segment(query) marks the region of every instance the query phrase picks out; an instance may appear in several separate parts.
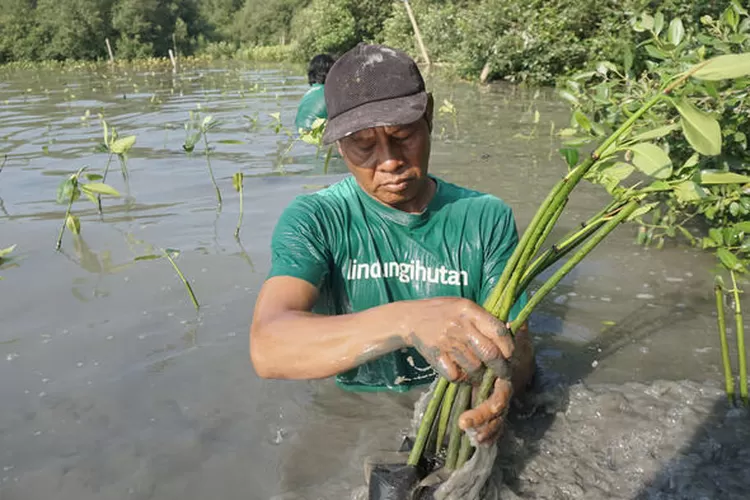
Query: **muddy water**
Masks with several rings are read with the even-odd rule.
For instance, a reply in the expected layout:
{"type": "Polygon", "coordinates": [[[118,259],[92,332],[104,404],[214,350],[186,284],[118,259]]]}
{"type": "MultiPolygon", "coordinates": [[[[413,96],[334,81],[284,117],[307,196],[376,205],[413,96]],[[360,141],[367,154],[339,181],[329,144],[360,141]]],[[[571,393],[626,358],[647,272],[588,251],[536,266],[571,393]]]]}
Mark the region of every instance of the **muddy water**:
{"type": "MultiPolygon", "coordinates": [[[[182,72],[131,70],[3,72],[0,85],[0,153],[10,156],[0,176],[0,248],[16,243],[16,265],[0,272],[0,499],[346,499],[363,481],[362,460],[378,450],[394,450],[409,424],[416,396],[356,395],[338,391],[329,382],[261,381],[248,362],[248,327],[255,297],[268,268],[270,233],[281,210],[296,195],[336,181],[347,173],[336,159],[325,174],[313,147],[297,144],[287,152],[288,137],[274,131],[273,112],[291,129],[296,103],[306,89],[303,67],[188,67],[182,72]],[[85,165],[101,173],[107,156],[91,150],[102,137],[98,111],[123,135],[136,134],[137,142],[129,157],[127,183],[116,165],[108,180],[124,197],[105,201],[101,218],[86,200],[73,205],[82,222],[81,238],[66,233],[60,254],[53,249],[65,208],[55,203],[55,190],[62,177],[85,165]],[[212,133],[212,163],[224,199],[219,211],[200,145],[191,156],[182,150],[190,110],[212,115],[221,122],[212,133]],[[198,315],[167,260],[133,261],[156,248],[179,248],[178,264],[192,284],[202,307],[198,315]],[[240,169],[246,174],[244,223],[239,243],[233,236],[240,203],[230,179],[240,169]]],[[[493,478],[500,498],[743,498],[750,458],[741,446],[749,432],[746,415],[726,409],[720,389],[720,368],[711,290],[710,258],[687,249],[643,250],[633,245],[633,228],[622,228],[575,270],[531,318],[542,373],[540,391],[520,413],[505,438],[493,478]]],[[[566,107],[548,93],[497,86],[487,89],[433,79],[437,102],[450,98],[458,110],[458,120],[439,115],[431,171],[447,180],[498,194],[514,207],[520,228],[525,227],[541,199],[564,170],[551,129],[566,125],[566,107]]],[[[583,186],[569,205],[561,232],[598,210],[607,198],[598,189],[583,186]]]]}

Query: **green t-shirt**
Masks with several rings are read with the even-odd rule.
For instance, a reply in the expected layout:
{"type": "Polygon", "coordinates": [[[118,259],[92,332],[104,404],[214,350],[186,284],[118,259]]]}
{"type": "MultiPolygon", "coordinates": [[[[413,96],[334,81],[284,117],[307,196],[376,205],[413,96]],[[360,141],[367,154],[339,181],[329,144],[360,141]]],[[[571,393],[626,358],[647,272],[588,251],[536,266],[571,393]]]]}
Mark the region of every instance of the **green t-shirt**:
{"type": "MultiPolygon", "coordinates": [[[[283,212],[273,233],[270,277],[284,275],[304,279],[319,288],[320,297],[314,309],[317,313],[333,315],[360,311],[394,301],[446,296],[465,297],[481,305],[491,291],[518,242],[518,233],[511,208],[497,197],[460,187],[431,176],[438,183],[435,195],[423,213],[411,214],[383,205],[365,193],[351,176],[323,190],[297,197],[283,212]]],[[[335,380],[343,388],[360,391],[390,390],[404,392],[414,386],[431,382],[435,376],[434,370],[414,348],[403,348],[338,375],[335,380]]],[[[514,306],[509,319],[513,319],[526,303],[525,291],[514,306]]]]}
{"type": "Polygon", "coordinates": [[[295,122],[296,130],[299,131],[299,129],[309,130],[316,119],[328,117],[324,93],[324,85],[315,83],[303,96],[298,107],[295,122]]]}

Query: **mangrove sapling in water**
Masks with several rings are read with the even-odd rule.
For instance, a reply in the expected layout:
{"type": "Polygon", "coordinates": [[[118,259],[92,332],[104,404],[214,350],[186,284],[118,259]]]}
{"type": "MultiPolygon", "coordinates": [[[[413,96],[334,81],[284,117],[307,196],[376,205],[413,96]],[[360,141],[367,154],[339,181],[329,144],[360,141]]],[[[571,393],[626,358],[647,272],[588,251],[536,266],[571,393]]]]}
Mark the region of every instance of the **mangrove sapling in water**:
{"type": "Polygon", "coordinates": [[[160,253],[158,254],[149,254],[135,257],[134,261],[152,260],[159,259],[163,257],[167,259],[170,263],[185,287],[196,310],[199,311],[200,307],[199,303],[190,284],[176,263],[174,259],[178,257],[181,251],[169,248],[167,249],[159,249],[160,253]]]}
{"type": "Polygon", "coordinates": [[[239,201],[240,203],[238,220],[235,232],[235,238],[239,238],[239,235],[242,222],[243,214],[243,187],[244,175],[242,172],[238,172],[233,175],[232,180],[234,189],[239,193],[239,201]]]}
{"type": "MultiPolygon", "coordinates": [[[[102,178],[102,182],[106,182],[106,180],[113,156],[116,155],[120,163],[123,180],[127,182],[128,177],[127,162],[127,154],[134,145],[136,141],[136,136],[132,135],[120,138],[115,128],[108,125],[102,114],[99,115],[103,130],[104,142],[97,147],[98,151],[108,153],[108,158],[102,178]]],[[[101,198],[100,194],[97,194],[96,201],[99,214],[102,214],[101,198]]]]}
{"type": "Polygon", "coordinates": [[[74,234],[80,234],[81,228],[78,216],[71,214],[71,209],[74,202],[79,199],[82,192],[93,204],[97,205],[97,199],[96,195],[107,195],[117,197],[121,196],[117,190],[103,182],[103,176],[98,174],[86,173],[85,178],[90,182],[82,182],[81,176],[88,167],[83,165],[76,173],[72,174],[61,182],[58,187],[56,201],[60,204],[67,203],[66,213],[62,224],[56,244],[56,250],[60,250],[63,236],[66,227],[74,234]]]}
{"type": "Polygon", "coordinates": [[[204,150],[207,166],[217,197],[218,209],[221,210],[222,200],[220,190],[216,182],[210,160],[210,149],[208,139],[208,131],[214,128],[218,124],[210,115],[205,117],[200,123],[197,130],[193,130],[195,121],[195,114],[190,110],[190,121],[184,124],[187,135],[183,148],[187,153],[192,153],[197,142],[203,137],[204,150]]]}
{"type": "MultiPolygon", "coordinates": [[[[641,96],[638,106],[618,128],[605,139],[581,112],[576,119],[600,144],[591,155],[571,169],[553,188],[539,208],[525,231],[494,288],[483,306],[503,322],[508,322],[511,308],[530,281],[530,276],[536,276],[578,245],[581,246],[535,292],[521,311],[510,323],[511,334],[519,328],[555,285],[621,223],[639,218],[656,206],[656,202],[645,202],[656,193],[678,189],[686,182],[691,182],[700,188],[704,180],[693,164],[675,171],[667,152],[656,144],[652,133],[632,136],[639,120],[653,108],[666,105],[674,108],[682,118],[679,127],[685,140],[697,154],[716,155],[721,148],[721,129],[714,118],[698,109],[691,92],[694,87],[685,83],[695,80],[733,79],[750,75],[750,53],[736,56],[720,56],[707,60],[699,61],[687,70],[665,75],[655,92],[641,96]],[[588,222],[580,234],[568,236],[535,259],[562,212],[568,197],[582,179],[604,186],[615,201],[588,222]],[[644,187],[639,183],[626,187],[620,183],[636,168],[651,179],[652,183],[644,187]]],[[[423,442],[432,429],[438,406],[442,403],[446,383],[439,378],[427,410],[423,415],[408,465],[415,466],[424,450],[423,442]]],[[[509,380],[510,373],[497,374],[487,366],[475,400],[470,402],[471,386],[467,383],[459,383],[458,396],[452,404],[457,412],[477,406],[488,398],[498,374],[509,380]]],[[[446,463],[447,470],[459,470],[471,455],[472,444],[468,436],[454,423],[449,440],[446,463]]],[[[442,416],[448,412],[448,408],[438,410],[442,416]]]]}
{"type": "MultiPolygon", "coordinates": [[[[0,270],[6,268],[8,264],[12,262],[12,257],[9,256],[15,249],[17,245],[14,244],[9,247],[0,250],[0,270]]],[[[0,275],[0,280],[4,279],[0,275]]]]}

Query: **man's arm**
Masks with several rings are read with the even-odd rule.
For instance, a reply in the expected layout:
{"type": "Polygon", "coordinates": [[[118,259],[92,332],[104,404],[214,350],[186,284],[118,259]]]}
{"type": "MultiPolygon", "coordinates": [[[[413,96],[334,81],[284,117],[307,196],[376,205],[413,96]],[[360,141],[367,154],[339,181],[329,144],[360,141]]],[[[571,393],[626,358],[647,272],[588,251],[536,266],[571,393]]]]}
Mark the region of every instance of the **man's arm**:
{"type": "Polygon", "coordinates": [[[438,372],[450,380],[465,379],[482,366],[482,362],[491,362],[500,358],[510,359],[513,353],[513,345],[502,324],[478,305],[466,299],[451,297],[395,302],[355,313],[333,316],[320,315],[310,312],[319,293],[312,284],[298,278],[278,276],[268,280],[263,286],[257,300],[250,335],[250,356],[258,376],[266,378],[302,379],[326,378],[351,369],[397,349],[414,346],[438,372]]]}

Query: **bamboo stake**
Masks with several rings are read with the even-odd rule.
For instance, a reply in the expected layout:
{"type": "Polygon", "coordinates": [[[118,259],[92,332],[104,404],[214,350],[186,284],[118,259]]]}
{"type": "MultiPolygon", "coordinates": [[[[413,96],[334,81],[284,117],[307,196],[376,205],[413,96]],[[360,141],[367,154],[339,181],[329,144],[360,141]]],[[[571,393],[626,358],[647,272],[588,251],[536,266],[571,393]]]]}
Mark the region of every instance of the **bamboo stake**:
{"type": "Polygon", "coordinates": [[[431,63],[421,36],[421,33],[417,24],[417,22],[411,8],[408,0],[403,0],[407,13],[409,17],[415,33],[422,55],[425,60],[427,66],[429,67],[431,63]]]}
{"type": "Polygon", "coordinates": [[[112,48],[110,43],[109,38],[105,38],[106,46],[108,51],[110,64],[114,64],[114,57],[112,48]]]}
{"type": "Polygon", "coordinates": [[[717,315],[717,319],[721,345],[721,353],[724,370],[725,384],[726,392],[728,399],[730,405],[734,404],[734,381],[733,379],[726,332],[725,312],[724,310],[723,291],[721,285],[717,283],[715,286],[715,292],[717,315]]]}

